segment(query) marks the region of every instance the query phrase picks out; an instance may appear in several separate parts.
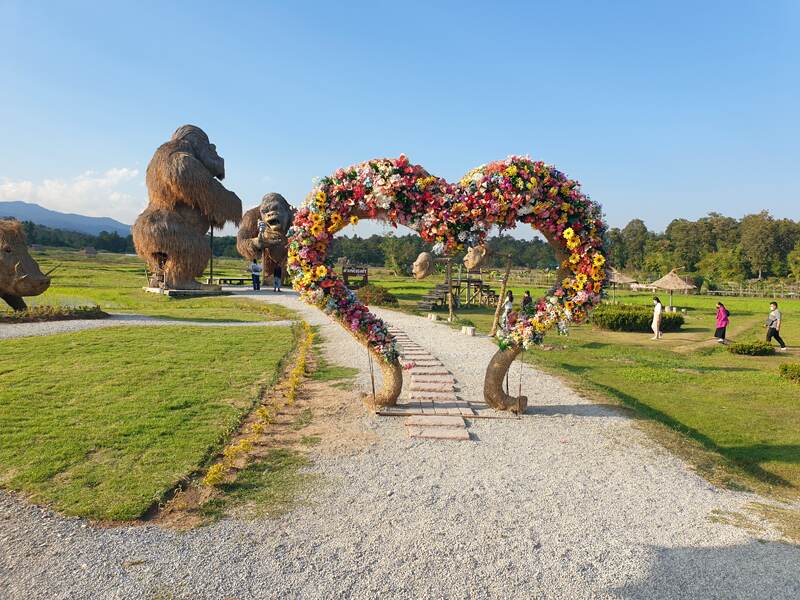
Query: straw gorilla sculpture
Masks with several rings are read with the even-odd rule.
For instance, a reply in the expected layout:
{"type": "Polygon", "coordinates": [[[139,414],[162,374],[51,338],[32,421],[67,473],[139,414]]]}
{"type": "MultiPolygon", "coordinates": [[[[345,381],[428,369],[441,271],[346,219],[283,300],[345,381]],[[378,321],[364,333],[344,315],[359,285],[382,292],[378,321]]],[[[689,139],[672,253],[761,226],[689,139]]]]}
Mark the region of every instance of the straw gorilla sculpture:
{"type": "Polygon", "coordinates": [[[237,237],[237,251],[245,258],[249,260],[262,260],[262,278],[265,283],[271,276],[276,266],[280,266],[285,274],[287,251],[287,233],[296,212],[282,195],[277,193],[268,193],[262,199],[260,205],[249,210],[243,215],[241,224],[237,237]],[[263,231],[259,232],[259,220],[265,224],[263,231]]]}
{"type": "Polygon", "coordinates": [[[146,177],[149,199],[149,206],[138,218],[132,228],[133,241],[137,252],[147,263],[153,275],[149,285],[156,287],[162,285],[171,289],[202,289],[206,286],[197,282],[211,256],[211,250],[205,236],[210,226],[222,227],[226,222],[240,223],[242,213],[241,201],[236,194],[226,189],[220,182],[225,176],[224,162],[203,130],[193,125],[184,125],[176,130],[170,140],[157,149],[147,168],[146,177]]]}

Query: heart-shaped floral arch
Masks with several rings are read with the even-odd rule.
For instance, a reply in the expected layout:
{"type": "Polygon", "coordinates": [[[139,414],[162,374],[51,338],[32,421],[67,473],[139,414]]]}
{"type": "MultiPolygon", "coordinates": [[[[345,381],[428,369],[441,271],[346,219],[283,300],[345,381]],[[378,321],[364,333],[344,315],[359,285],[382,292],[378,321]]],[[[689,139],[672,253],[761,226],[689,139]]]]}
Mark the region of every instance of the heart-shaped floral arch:
{"type": "Polygon", "coordinates": [[[380,359],[385,385],[375,400],[377,406],[393,405],[400,393],[402,378],[395,341],[383,321],[371,313],[333,271],[327,254],[335,233],[362,218],[379,219],[417,231],[424,240],[434,245],[434,252],[451,254],[468,246],[482,245],[493,225],[513,229],[519,221],[530,224],[550,242],[560,263],[555,288],[528,308],[511,329],[499,332],[499,350],[487,369],[484,393],[487,403],[495,408],[516,410],[524,407],[526,399],[511,398],[502,391],[501,380],[519,351],[541,341],[545,333],[554,326],[564,333],[569,322],[581,322],[600,301],[606,278],[603,240],[605,229],[599,206],[581,192],[579,184],[547,164],[517,155],[473,169],[455,185],[435,176],[401,156],[395,159],[377,159],[339,170],[318,182],[297,214],[289,234],[288,269],[302,298],[334,317],[380,359]]]}

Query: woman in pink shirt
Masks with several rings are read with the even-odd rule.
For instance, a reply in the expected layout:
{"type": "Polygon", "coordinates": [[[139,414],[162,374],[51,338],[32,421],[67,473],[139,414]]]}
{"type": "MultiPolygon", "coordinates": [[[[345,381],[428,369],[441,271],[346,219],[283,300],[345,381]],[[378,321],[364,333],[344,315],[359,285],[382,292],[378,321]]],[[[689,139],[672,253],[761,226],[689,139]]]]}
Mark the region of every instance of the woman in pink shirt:
{"type": "Polygon", "coordinates": [[[726,336],[726,329],[729,323],[729,312],[722,302],[717,302],[716,326],[715,337],[717,342],[724,344],[726,336]]]}

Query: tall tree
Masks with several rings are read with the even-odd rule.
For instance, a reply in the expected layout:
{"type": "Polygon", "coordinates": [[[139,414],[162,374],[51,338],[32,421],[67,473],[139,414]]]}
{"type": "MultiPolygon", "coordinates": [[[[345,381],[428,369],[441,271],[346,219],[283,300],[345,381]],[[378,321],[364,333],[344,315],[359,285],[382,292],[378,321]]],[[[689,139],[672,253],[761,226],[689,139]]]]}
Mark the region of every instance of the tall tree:
{"type": "Polygon", "coordinates": [[[625,268],[626,256],[625,243],[622,235],[622,231],[618,228],[610,228],[607,233],[607,251],[610,265],[619,268],[625,268]]]}
{"type": "Polygon", "coordinates": [[[651,235],[642,219],[632,219],[625,227],[621,233],[625,248],[626,254],[626,260],[625,265],[627,268],[640,269],[644,266],[645,250],[647,242],[651,235]]]}
{"type": "Polygon", "coordinates": [[[761,279],[773,260],[777,251],[775,222],[766,210],[756,214],[748,215],[743,218],[740,225],[741,245],[744,255],[750,265],[751,271],[761,279]]]}

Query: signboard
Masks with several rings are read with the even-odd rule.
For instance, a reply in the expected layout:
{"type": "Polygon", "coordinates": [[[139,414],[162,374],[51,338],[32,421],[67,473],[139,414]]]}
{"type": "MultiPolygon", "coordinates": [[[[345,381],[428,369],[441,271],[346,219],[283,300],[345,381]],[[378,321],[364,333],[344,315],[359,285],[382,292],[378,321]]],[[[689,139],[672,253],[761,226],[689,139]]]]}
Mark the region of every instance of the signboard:
{"type": "Polygon", "coordinates": [[[361,267],[347,266],[342,269],[342,276],[345,284],[348,288],[357,289],[368,284],[368,267],[361,267]]]}

